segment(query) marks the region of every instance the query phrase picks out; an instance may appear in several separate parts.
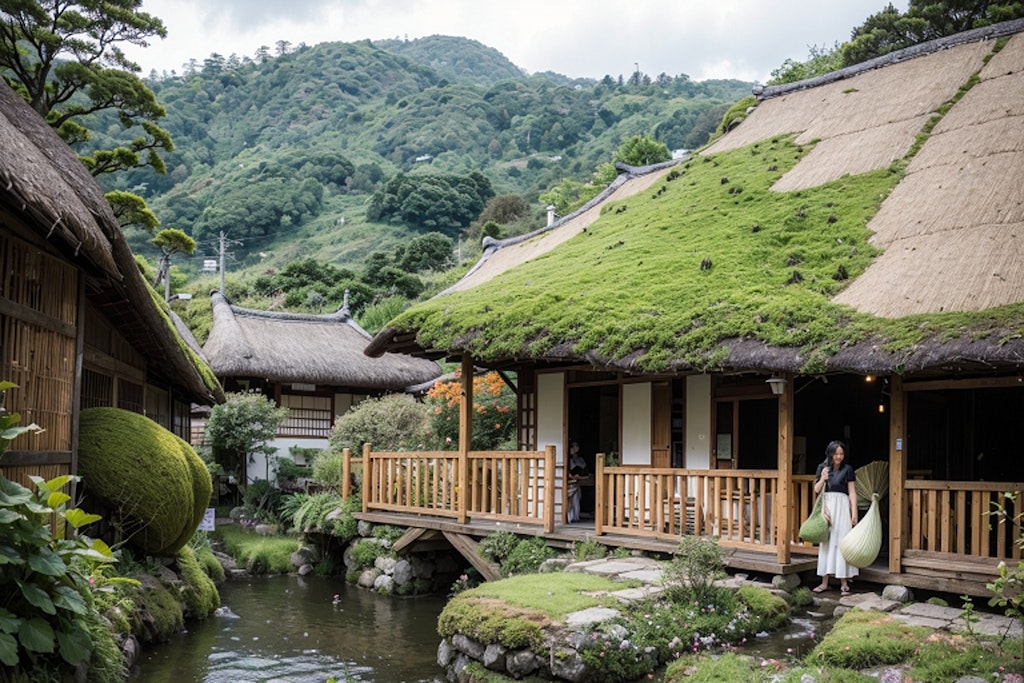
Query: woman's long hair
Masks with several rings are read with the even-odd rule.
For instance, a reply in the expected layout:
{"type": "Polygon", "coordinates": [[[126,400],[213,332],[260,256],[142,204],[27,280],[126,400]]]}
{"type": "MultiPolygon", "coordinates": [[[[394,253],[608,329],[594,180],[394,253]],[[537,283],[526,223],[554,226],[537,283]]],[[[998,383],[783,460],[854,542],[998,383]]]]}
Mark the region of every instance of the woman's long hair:
{"type": "MultiPolygon", "coordinates": [[[[833,440],[826,446],[825,453],[826,457],[824,463],[826,467],[832,467],[833,461],[833,455],[838,448],[842,448],[844,450],[844,454],[848,454],[848,450],[845,444],[841,441],[837,440],[833,440]]],[[[844,457],[844,465],[847,461],[844,457]]]]}

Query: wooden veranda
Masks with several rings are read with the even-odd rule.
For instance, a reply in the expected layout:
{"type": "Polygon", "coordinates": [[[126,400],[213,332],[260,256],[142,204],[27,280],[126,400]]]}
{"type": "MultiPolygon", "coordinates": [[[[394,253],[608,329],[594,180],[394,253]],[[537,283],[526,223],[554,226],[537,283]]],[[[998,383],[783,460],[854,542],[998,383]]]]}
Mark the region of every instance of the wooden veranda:
{"type": "MultiPolygon", "coordinates": [[[[345,454],[344,495],[349,496],[352,467],[362,468],[362,510],[358,519],[410,528],[411,535],[401,543],[413,550],[417,542],[438,541],[442,536],[476,565],[475,543],[499,528],[543,538],[551,545],[565,547],[589,537],[606,545],[666,554],[674,552],[683,534],[713,535],[728,552],[726,563],[730,569],[781,575],[815,570],[817,547],[799,540],[796,532],[813,505],[812,475],[791,475],[787,481],[788,502],[781,497],[780,473],[775,470],[697,470],[605,465],[602,456],[596,459],[594,523],[566,523],[559,511],[565,511],[564,473],[551,446],[542,451],[430,452],[374,452],[368,444],[361,458],[345,454]]],[[[906,515],[889,515],[891,542],[901,544],[899,571],[892,570],[892,544],[876,564],[861,571],[861,579],[960,594],[988,595],[985,585],[995,578],[999,561],[1020,562],[1020,529],[1002,524],[990,514],[996,504],[1007,505],[1015,513],[1017,502],[1006,491],[1024,492],[1024,483],[906,481],[906,515]]]]}

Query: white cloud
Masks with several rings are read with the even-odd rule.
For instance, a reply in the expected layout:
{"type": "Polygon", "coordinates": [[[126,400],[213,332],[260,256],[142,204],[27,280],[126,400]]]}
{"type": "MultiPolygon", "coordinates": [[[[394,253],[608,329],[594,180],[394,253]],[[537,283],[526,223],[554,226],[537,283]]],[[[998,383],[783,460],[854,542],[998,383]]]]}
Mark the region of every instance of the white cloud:
{"type": "MultiPolygon", "coordinates": [[[[167,40],[155,39],[148,48],[126,50],[143,68],[143,72],[180,70],[191,57],[200,62],[211,54],[252,56],[261,45],[273,48],[280,39],[295,45],[442,34],[469,37],[500,51],[512,62],[530,72],[555,71],[571,76],[629,75],[637,65],[645,74],[689,74],[693,79],[730,78],[762,81],[787,58],[805,59],[810,45],[828,45],[848,39],[851,29],[887,4],[882,0],[820,0],[810,4],[793,0],[718,0],[710,3],[688,0],[524,0],[503,3],[486,0],[288,0],[143,0],[142,9],[162,19],[168,30],[167,40]]],[[[906,1],[895,5],[905,10],[906,1]]]]}

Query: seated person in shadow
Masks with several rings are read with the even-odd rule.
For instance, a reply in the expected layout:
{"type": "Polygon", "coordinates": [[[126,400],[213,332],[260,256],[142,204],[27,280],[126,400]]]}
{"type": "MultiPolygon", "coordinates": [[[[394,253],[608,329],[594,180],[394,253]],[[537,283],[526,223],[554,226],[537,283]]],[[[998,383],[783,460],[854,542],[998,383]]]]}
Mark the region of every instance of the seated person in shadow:
{"type": "Polygon", "coordinates": [[[569,458],[567,466],[567,484],[568,504],[567,519],[569,523],[580,521],[580,506],[582,494],[580,480],[586,478],[590,475],[588,465],[580,453],[579,443],[571,440],[569,450],[569,458]]]}

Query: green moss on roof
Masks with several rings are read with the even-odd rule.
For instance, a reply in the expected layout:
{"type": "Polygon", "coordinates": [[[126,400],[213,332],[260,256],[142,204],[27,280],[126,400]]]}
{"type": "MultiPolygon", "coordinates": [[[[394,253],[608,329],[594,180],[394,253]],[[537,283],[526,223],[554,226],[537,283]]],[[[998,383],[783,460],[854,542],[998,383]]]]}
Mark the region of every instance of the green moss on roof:
{"type": "Polygon", "coordinates": [[[674,170],[647,193],[604,206],[601,217],[588,230],[540,258],[513,269],[472,290],[441,297],[413,307],[392,323],[398,329],[418,329],[420,342],[441,348],[465,348],[482,360],[544,354],[565,339],[577,354],[593,352],[610,359],[639,353],[638,364],[648,370],[660,370],[681,359],[699,368],[714,364],[716,343],[727,338],[757,338],[774,345],[799,347],[820,342],[853,317],[853,310],[828,303],[846,282],[864,271],[877,251],[868,245],[867,223],[899,179],[898,173],[882,171],[849,177],[809,190],[779,194],[769,188],[810,149],[795,145],[791,138],[775,138],[738,150],[692,160],[674,170]]]}

